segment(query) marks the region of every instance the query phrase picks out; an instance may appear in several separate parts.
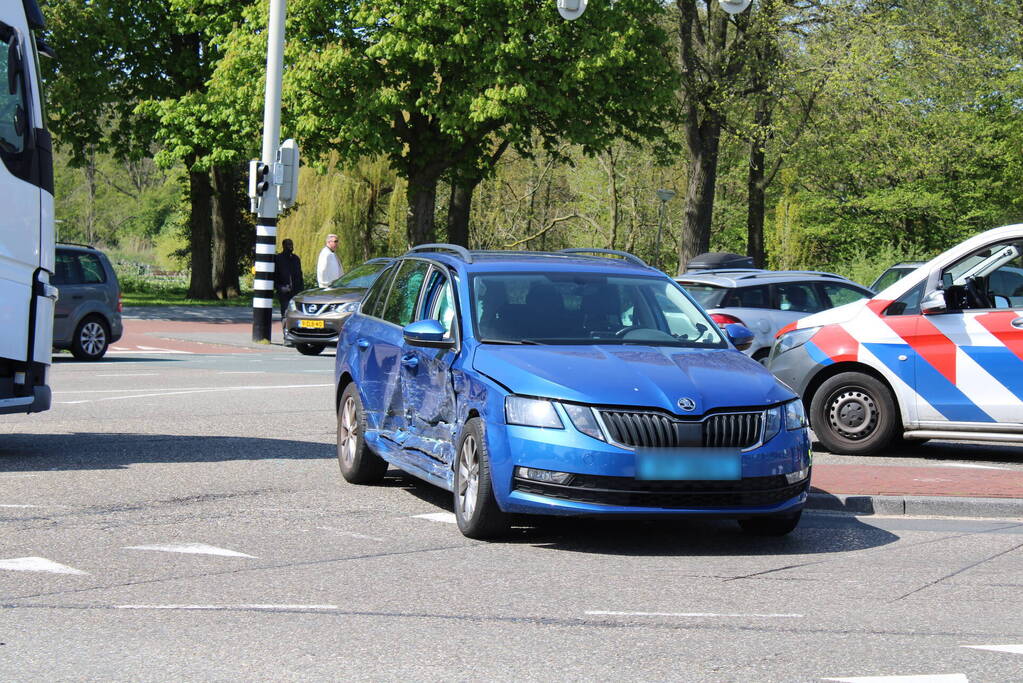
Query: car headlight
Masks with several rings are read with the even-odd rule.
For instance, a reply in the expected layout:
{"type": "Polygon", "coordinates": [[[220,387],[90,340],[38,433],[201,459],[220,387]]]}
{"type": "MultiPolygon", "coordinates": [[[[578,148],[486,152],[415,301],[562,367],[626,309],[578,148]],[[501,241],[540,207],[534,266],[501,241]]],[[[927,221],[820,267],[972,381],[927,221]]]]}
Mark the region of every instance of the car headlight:
{"type": "Polygon", "coordinates": [[[795,399],[782,405],[773,407],[765,411],[764,417],[765,421],[764,442],[768,442],[781,431],[783,425],[786,430],[796,430],[806,427],[806,417],[804,407],[800,399],[795,399]]]}
{"type": "Polygon", "coordinates": [[[803,345],[813,337],[820,328],[819,326],[793,330],[780,337],[776,343],[777,347],[774,355],[779,355],[793,349],[803,345]]]}
{"type": "Polygon", "coordinates": [[[296,301],[293,297],[290,301],[287,308],[292,311],[297,311],[297,306],[296,301]]]}
{"type": "Polygon", "coordinates": [[[579,431],[585,434],[601,441],[605,440],[604,436],[596,419],[592,408],[585,406],[563,403],[562,405],[569,417],[574,427],[579,431]]]}
{"type": "Polygon", "coordinates": [[[564,426],[551,401],[526,398],[517,396],[507,396],[505,402],[506,424],[561,429],[563,430],[564,426]]]}
{"type": "Polygon", "coordinates": [[[788,430],[795,430],[803,428],[807,426],[807,420],[804,406],[800,398],[785,404],[783,407],[785,411],[785,428],[788,430]]]}
{"type": "Polygon", "coordinates": [[[361,302],[356,301],[335,305],[335,312],[346,314],[350,314],[358,311],[361,304],[361,302]]]}

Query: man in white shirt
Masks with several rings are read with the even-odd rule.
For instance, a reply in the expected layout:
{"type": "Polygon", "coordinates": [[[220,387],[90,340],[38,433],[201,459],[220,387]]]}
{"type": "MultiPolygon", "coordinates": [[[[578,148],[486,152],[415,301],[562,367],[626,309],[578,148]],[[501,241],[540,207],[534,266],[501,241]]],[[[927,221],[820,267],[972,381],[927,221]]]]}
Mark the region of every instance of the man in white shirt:
{"type": "Polygon", "coordinates": [[[317,279],[319,287],[325,287],[338,278],[343,274],[343,270],[335,252],[338,244],[338,238],[336,234],[329,234],[326,239],[326,245],[321,251],[318,258],[317,269],[317,279]]]}

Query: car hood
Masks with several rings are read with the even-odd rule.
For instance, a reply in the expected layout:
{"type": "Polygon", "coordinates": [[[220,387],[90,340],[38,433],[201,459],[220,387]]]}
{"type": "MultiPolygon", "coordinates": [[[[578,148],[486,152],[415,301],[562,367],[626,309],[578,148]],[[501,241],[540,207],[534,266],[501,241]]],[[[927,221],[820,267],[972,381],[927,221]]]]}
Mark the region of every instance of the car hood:
{"type": "Polygon", "coordinates": [[[298,302],[321,303],[327,303],[357,301],[361,300],[365,292],[365,288],[318,288],[302,291],[294,297],[298,302]]]}
{"type": "Polygon", "coordinates": [[[872,301],[878,301],[880,296],[873,299],[861,299],[847,304],[806,316],[779,331],[778,336],[793,329],[802,329],[846,322],[857,315],[872,301]]]}
{"type": "Polygon", "coordinates": [[[794,394],[778,382],[765,367],[736,351],[727,349],[716,350],[645,346],[510,346],[482,345],[474,352],[473,367],[518,394],[591,404],[654,407],[679,414],[678,401],[684,397],[695,401],[694,415],[717,409],[763,406],[795,398],[794,394]]]}

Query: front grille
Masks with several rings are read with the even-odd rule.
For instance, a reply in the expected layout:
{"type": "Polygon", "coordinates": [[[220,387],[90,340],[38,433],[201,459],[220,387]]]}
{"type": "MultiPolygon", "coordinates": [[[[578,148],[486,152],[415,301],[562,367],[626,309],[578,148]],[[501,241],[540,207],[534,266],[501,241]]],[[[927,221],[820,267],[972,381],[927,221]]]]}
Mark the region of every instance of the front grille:
{"type": "Polygon", "coordinates": [[[326,313],[332,310],[333,304],[303,303],[299,305],[302,312],[309,315],[317,315],[326,313]]]}
{"type": "Polygon", "coordinates": [[[758,442],[761,434],[762,412],[716,414],[708,416],[701,421],[680,420],[664,414],[651,412],[635,412],[615,410],[601,410],[600,414],[613,442],[626,446],[634,447],[668,448],[686,446],[749,448],[758,442]]]}
{"type": "Polygon", "coordinates": [[[574,475],[568,485],[550,484],[515,478],[513,483],[515,490],[569,501],[626,507],[659,508],[663,509],[760,507],[781,503],[799,495],[807,488],[807,480],[789,485],[784,475],[745,478],[737,481],[642,481],[629,478],[591,475],[574,475]]]}

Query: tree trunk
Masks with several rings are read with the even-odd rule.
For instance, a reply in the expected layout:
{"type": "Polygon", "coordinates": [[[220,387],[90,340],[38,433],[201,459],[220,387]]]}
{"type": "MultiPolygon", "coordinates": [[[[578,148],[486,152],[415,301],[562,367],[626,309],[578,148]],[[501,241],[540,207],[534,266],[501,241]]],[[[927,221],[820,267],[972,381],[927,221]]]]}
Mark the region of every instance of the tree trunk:
{"type": "MultiPolygon", "coordinates": [[[[211,251],[212,233],[212,191],[209,172],[192,170],[189,172],[190,202],[189,235],[191,271],[190,281],[187,296],[194,299],[213,299],[215,294],[213,287],[211,251]]],[[[188,159],[186,163],[189,168],[194,164],[194,159],[188,159]]]]}
{"type": "Polygon", "coordinates": [[[213,287],[217,298],[228,299],[239,295],[239,275],[237,265],[237,252],[236,237],[238,229],[236,222],[236,178],[235,169],[230,166],[215,166],[212,171],[213,192],[212,199],[212,267],[213,287]]]}
{"type": "Polygon", "coordinates": [[[408,205],[407,226],[407,238],[409,246],[432,242],[435,234],[435,216],[437,183],[440,176],[421,173],[409,178],[407,193],[408,205]]]}
{"type": "Polygon", "coordinates": [[[619,193],[617,179],[617,175],[616,160],[614,156],[614,149],[608,148],[608,161],[606,169],[608,175],[609,195],[610,207],[609,205],[610,219],[610,232],[609,249],[615,249],[618,241],[618,233],[620,213],[619,206],[619,193]]]}
{"type": "Polygon", "coordinates": [[[476,188],[482,180],[481,176],[470,178],[453,180],[451,184],[451,192],[449,209],[447,219],[447,226],[448,242],[469,248],[469,224],[473,195],[476,188]]]}
{"type": "Polygon", "coordinates": [[[694,257],[709,250],[711,225],[712,221],[721,124],[717,115],[712,113],[702,122],[691,120],[685,125],[690,158],[685,214],[681,242],[679,248],[679,275],[683,272],[687,263],[694,257]]]}

